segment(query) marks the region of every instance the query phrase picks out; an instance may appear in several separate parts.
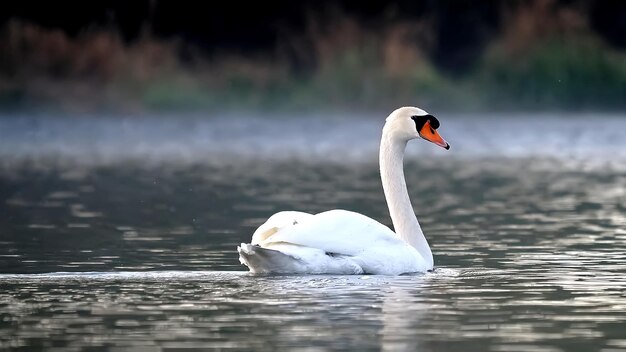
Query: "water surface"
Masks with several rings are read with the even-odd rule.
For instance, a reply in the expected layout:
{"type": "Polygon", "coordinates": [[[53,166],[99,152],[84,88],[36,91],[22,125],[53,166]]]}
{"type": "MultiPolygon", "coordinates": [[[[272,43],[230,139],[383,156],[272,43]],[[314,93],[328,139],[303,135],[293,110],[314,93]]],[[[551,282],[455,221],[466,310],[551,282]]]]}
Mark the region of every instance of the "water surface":
{"type": "Polygon", "coordinates": [[[29,351],[42,349],[101,350],[114,347],[153,350],[196,348],[274,350],[318,349],[460,351],[609,351],[626,349],[626,120],[613,116],[580,115],[566,120],[558,116],[546,115],[504,120],[493,116],[441,116],[441,132],[453,146],[450,152],[419,142],[410,144],[406,168],[407,181],[416,212],[433,250],[437,268],[431,273],[396,277],[374,276],[250,276],[239,263],[234,248],[271,214],[280,210],[322,211],[333,208],[356,210],[391,226],[377,173],[376,150],[381,119],[339,117],[286,120],[253,118],[135,118],[5,117],[0,123],[0,348],[29,351]],[[580,128],[590,120],[594,128],[580,128]]]}

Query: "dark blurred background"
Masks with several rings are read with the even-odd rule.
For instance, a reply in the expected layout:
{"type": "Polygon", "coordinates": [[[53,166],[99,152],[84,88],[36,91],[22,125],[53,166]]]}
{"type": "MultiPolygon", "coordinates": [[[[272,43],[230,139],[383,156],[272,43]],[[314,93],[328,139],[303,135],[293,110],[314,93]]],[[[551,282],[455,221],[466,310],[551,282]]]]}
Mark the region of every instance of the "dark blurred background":
{"type": "Polygon", "coordinates": [[[248,2],[244,1],[199,2],[193,1],[150,0],[146,1],[7,1],[0,4],[0,110],[142,111],[241,110],[346,109],[388,108],[410,104],[455,110],[623,110],[626,106],[626,1],[560,1],[552,0],[518,1],[297,1],[248,2]]]}

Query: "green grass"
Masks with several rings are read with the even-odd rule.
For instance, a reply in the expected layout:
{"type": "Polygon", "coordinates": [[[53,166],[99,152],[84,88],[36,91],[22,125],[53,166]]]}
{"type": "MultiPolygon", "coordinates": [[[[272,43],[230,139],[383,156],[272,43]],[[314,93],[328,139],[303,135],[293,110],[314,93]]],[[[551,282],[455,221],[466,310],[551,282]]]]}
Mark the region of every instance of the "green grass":
{"type": "Polygon", "coordinates": [[[484,59],[479,70],[467,79],[482,91],[487,92],[495,104],[505,107],[512,106],[523,108],[558,108],[570,110],[599,108],[604,109],[626,109],[626,56],[621,53],[613,52],[593,39],[578,38],[578,40],[567,41],[550,39],[536,45],[523,55],[514,58],[496,53],[488,56],[484,59]]]}
{"type": "Polygon", "coordinates": [[[612,51],[593,40],[572,42],[546,40],[516,58],[509,58],[501,54],[490,52],[477,64],[477,68],[460,77],[448,77],[433,66],[421,64],[403,75],[392,75],[386,72],[382,64],[372,57],[363,57],[363,52],[349,51],[336,57],[336,61],[327,62],[323,69],[305,74],[295,74],[284,79],[259,84],[254,79],[232,72],[219,84],[214,84],[208,75],[205,79],[189,80],[185,83],[164,80],[153,82],[143,88],[142,103],[147,110],[188,110],[233,109],[278,110],[352,108],[362,109],[411,104],[451,110],[535,110],[544,109],[577,110],[583,109],[618,110],[626,108],[626,60],[623,54],[612,51]]]}

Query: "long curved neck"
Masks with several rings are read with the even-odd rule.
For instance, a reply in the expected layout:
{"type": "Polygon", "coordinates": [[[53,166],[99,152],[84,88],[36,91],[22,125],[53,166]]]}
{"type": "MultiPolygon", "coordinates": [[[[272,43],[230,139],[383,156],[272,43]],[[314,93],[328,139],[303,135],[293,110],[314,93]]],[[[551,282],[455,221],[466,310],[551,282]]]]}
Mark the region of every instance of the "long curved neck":
{"type": "Polygon", "coordinates": [[[406,185],[403,169],[403,158],[407,142],[395,139],[390,134],[387,129],[383,129],[383,133],[381,141],[379,158],[381,178],[385,196],[396,233],[399,237],[418,251],[427,263],[433,266],[433,260],[432,253],[416,217],[411,204],[406,185]]]}

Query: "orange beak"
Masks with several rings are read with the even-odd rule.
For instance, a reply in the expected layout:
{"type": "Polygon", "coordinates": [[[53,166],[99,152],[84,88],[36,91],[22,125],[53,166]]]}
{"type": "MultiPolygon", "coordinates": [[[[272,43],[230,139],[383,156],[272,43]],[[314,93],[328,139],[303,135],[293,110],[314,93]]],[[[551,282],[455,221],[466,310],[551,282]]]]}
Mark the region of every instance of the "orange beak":
{"type": "Polygon", "coordinates": [[[430,121],[426,121],[426,122],[419,132],[419,134],[422,138],[431,142],[446,149],[446,150],[450,149],[450,145],[441,137],[435,129],[431,127],[430,121]]]}

